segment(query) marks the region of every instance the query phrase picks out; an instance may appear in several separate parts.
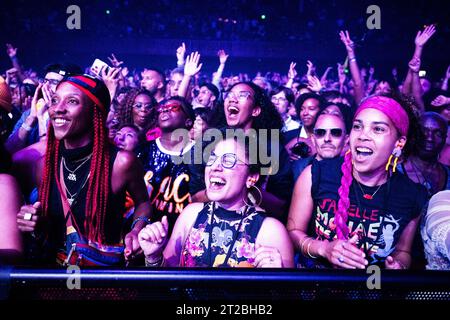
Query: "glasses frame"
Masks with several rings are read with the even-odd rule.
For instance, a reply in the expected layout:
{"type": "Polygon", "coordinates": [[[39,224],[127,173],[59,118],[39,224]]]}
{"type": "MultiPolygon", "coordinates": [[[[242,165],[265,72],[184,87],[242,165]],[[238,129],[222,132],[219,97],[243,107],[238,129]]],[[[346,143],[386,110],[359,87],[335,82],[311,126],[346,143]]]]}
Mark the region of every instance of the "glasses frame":
{"type": "Polygon", "coordinates": [[[221,160],[221,166],[224,168],[228,169],[232,169],[239,163],[244,165],[249,166],[249,164],[237,158],[237,156],[233,153],[226,153],[220,156],[218,156],[213,153],[212,153],[208,159],[207,163],[206,164],[207,167],[211,167],[217,160],[219,157],[221,160]],[[230,166],[224,165],[224,161],[226,157],[232,157],[233,159],[233,164],[230,166]],[[214,158],[213,159],[213,160],[210,159],[214,158]]]}

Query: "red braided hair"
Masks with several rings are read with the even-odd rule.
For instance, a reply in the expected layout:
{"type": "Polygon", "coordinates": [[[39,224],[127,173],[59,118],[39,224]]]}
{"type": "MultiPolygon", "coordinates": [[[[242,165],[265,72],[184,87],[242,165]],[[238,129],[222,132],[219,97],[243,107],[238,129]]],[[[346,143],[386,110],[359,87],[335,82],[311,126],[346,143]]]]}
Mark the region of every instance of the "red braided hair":
{"type": "MultiPolygon", "coordinates": [[[[94,132],[93,153],[90,168],[90,175],[85,207],[85,235],[88,240],[95,241],[101,244],[105,243],[105,220],[109,190],[110,155],[105,124],[105,115],[98,106],[94,106],[93,111],[94,132]]],[[[55,138],[53,127],[49,126],[46,152],[42,180],[39,189],[39,199],[42,205],[43,216],[48,216],[49,210],[49,202],[52,177],[59,180],[59,165],[58,158],[60,141],[55,138]]]]}

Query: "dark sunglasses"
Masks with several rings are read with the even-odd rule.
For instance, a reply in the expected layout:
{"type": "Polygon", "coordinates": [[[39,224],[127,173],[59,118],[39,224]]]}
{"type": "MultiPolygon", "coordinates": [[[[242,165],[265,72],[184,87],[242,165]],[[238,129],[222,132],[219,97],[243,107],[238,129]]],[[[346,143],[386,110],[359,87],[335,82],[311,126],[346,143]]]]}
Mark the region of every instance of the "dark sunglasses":
{"type": "Polygon", "coordinates": [[[326,129],[322,129],[318,128],[319,129],[314,129],[314,134],[317,138],[321,138],[325,136],[328,131],[329,131],[332,137],[338,138],[342,136],[343,134],[343,130],[339,128],[326,129]]]}

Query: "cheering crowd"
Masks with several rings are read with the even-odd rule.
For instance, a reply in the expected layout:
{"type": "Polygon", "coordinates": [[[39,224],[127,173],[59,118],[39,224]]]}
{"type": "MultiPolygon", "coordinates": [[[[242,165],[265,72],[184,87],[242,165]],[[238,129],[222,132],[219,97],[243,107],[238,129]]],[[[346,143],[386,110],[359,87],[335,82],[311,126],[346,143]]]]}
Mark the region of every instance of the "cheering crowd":
{"type": "Polygon", "coordinates": [[[307,61],[307,74],[297,73],[297,61],[290,64],[285,75],[275,72],[225,77],[225,68],[229,57],[223,49],[218,51],[218,69],[210,76],[203,74],[200,52],[190,52],[183,42],[176,51],[176,67],[166,72],[150,65],[137,75],[131,75],[125,63],[113,54],[107,64],[94,64],[86,69],[71,63],[50,63],[42,73],[24,69],[19,60],[19,50],[9,43],[6,47],[12,66],[0,80],[0,216],[0,262],[13,264],[102,266],[331,268],[362,269],[374,264],[386,269],[450,269],[450,143],[448,128],[450,118],[449,65],[438,82],[421,75],[422,52],[437,30],[433,24],[417,32],[414,52],[403,77],[394,69],[389,79],[377,78],[376,69],[359,68],[356,47],[348,31],[339,32],[345,62],[337,64],[337,79],[330,77],[331,67],[319,76],[313,61],[307,61]]]}

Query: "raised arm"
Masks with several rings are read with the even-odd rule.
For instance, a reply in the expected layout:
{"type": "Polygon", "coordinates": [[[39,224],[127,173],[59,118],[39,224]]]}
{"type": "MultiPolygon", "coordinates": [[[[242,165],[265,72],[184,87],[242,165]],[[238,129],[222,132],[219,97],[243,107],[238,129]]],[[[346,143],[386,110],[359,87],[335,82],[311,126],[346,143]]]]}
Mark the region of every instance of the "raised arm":
{"type": "Polygon", "coordinates": [[[347,51],[349,65],[350,71],[354,85],[354,96],[356,105],[359,105],[360,101],[364,98],[364,84],[362,80],[360,70],[356,58],[355,47],[354,43],[351,39],[348,31],[340,31],[339,35],[342,42],[345,46],[347,51]]]}
{"type": "Polygon", "coordinates": [[[24,74],[20,65],[19,60],[17,56],[17,51],[18,49],[13,47],[12,44],[8,44],[10,43],[6,44],[7,49],[7,53],[11,60],[14,69],[15,68],[17,70],[19,79],[22,82],[25,78],[24,74]]]}
{"type": "Polygon", "coordinates": [[[200,58],[200,54],[197,52],[193,52],[187,57],[184,68],[184,75],[182,81],[178,90],[178,95],[187,98],[189,93],[188,90],[190,82],[193,76],[197,74],[201,70],[202,66],[202,63],[199,63],[200,58]]]}
{"type": "Polygon", "coordinates": [[[226,62],[228,58],[229,57],[224,50],[219,50],[218,53],[220,63],[218,68],[213,77],[212,82],[218,88],[222,87],[221,86],[220,84],[222,77],[226,62]]]}
{"type": "Polygon", "coordinates": [[[184,42],[177,48],[176,52],[177,62],[177,67],[180,68],[184,67],[185,59],[186,47],[184,42]]]}
{"type": "Polygon", "coordinates": [[[288,74],[288,81],[285,86],[285,87],[290,88],[292,88],[293,83],[296,76],[297,76],[297,72],[295,68],[296,67],[296,63],[295,62],[291,62],[289,67],[288,74]]]}
{"type": "Polygon", "coordinates": [[[407,78],[405,80],[405,86],[409,86],[410,86],[410,90],[406,87],[404,91],[405,94],[412,94],[416,102],[417,107],[418,107],[422,113],[425,109],[424,103],[422,97],[423,93],[421,84],[420,82],[419,73],[421,65],[421,59],[423,48],[424,46],[435,32],[436,30],[434,25],[426,26],[423,32],[419,31],[418,32],[415,39],[415,49],[414,54],[411,60],[408,65],[409,67],[407,78]]]}

